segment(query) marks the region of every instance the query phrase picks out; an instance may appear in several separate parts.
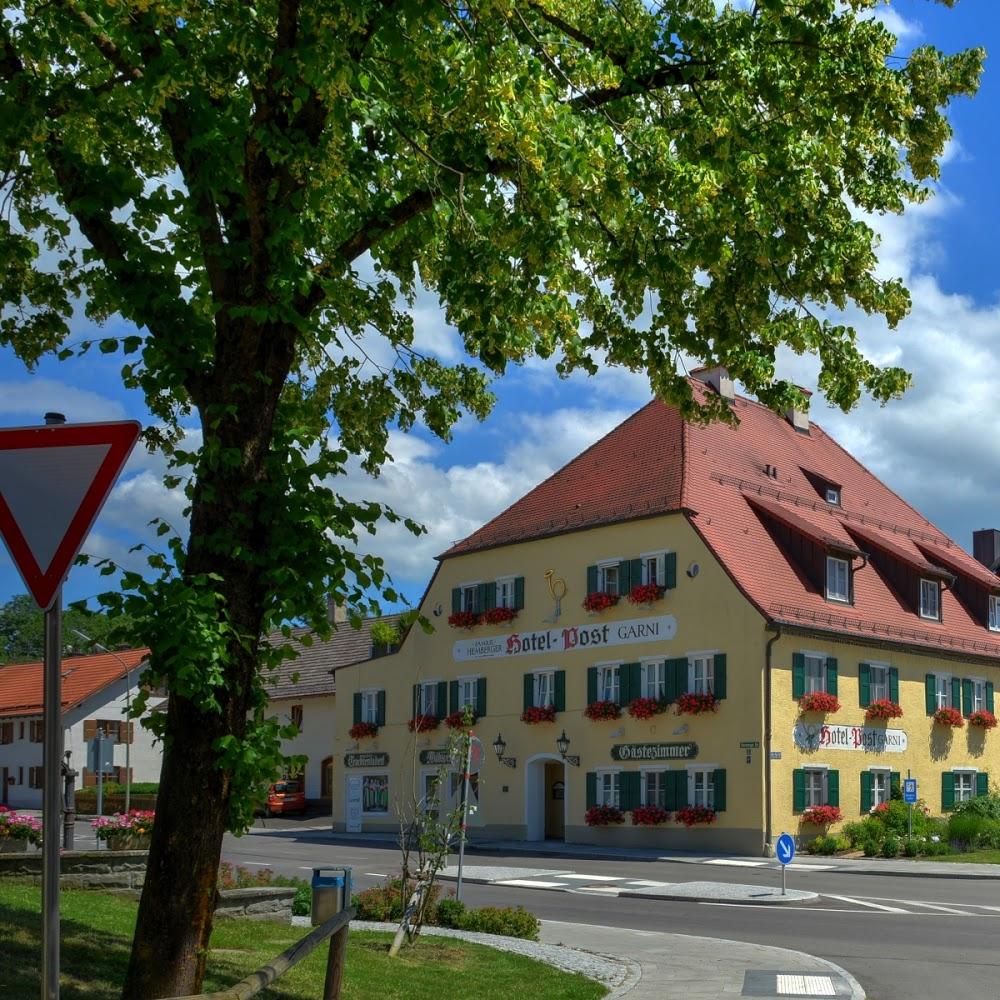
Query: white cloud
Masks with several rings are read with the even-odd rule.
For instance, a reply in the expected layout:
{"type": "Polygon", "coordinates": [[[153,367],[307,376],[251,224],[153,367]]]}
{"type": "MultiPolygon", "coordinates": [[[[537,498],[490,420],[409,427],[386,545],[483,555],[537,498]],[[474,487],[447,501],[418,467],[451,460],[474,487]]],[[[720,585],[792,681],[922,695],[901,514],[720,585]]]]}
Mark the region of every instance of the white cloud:
{"type": "Polygon", "coordinates": [[[29,377],[22,380],[0,382],[0,415],[17,417],[27,425],[43,423],[44,412],[52,411],[63,413],[70,423],[123,419],[124,409],[120,402],[91,391],[77,388],[57,380],[39,377],[29,377]]]}

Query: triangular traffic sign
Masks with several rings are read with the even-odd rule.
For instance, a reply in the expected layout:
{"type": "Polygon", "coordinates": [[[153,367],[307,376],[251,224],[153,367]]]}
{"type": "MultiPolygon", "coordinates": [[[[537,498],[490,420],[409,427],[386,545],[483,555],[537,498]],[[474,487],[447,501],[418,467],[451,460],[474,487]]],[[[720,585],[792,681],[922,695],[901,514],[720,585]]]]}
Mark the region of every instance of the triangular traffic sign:
{"type": "Polygon", "coordinates": [[[111,423],[61,424],[0,430],[0,533],[34,601],[43,609],[49,608],[132,450],[141,428],[135,420],[111,423]]]}

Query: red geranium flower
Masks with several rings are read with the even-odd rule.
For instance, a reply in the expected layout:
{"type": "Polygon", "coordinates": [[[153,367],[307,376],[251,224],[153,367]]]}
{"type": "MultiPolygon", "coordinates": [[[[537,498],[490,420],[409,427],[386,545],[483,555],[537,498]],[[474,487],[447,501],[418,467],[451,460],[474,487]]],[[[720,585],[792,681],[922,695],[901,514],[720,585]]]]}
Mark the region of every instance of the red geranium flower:
{"type": "Polygon", "coordinates": [[[813,712],[830,713],[839,711],[841,706],[836,696],[825,692],[812,692],[803,696],[799,702],[800,713],[813,712]]]}
{"type": "Polygon", "coordinates": [[[489,625],[504,624],[513,621],[517,616],[518,612],[514,609],[505,607],[498,607],[484,611],[479,620],[481,624],[491,624],[489,625]]]}
{"type": "Polygon", "coordinates": [[[410,732],[425,732],[433,730],[437,728],[439,724],[439,720],[436,716],[429,714],[419,714],[409,720],[408,727],[410,732]]]}
{"type": "Polygon", "coordinates": [[[995,715],[991,712],[987,710],[977,710],[970,715],[969,720],[970,726],[977,726],[984,729],[991,729],[996,727],[998,721],[995,715]]]}
{"type": "Polygon", "coordinates": [[[665,591],[665,588],[655,583],[642,584],[632,587],[627,596],[629,602],[636,605],[645,604],[650,604],[660,599],[665,591]]]}
{"type": "Polygon", "coordinates": [[[903,716],[903,712],[900,705],[887,699],[880,699],[870,703],[866,710],[866,720],[874,720],[878,719],[887,720],[894,718],[899,718],[903,716]]]}
{"type": "Polygon", "coordinates": [[[621,715],[621,706],[616,702],[609,700],[600,700],[589,705],[585,708],[584,713],[587,717],[594,721],[618,719],[621,715]]]}
{"type": "Polygon", "coordinates": [[[360,722],[353,725],[349,731],[349,737],[354,740],[359,740],[365,738],[377,736],[378,726],[370,722],[360,722]]]}
{"type": "Polygon", "coordinates": [[[826,805],[812,806],[805,809],[802,814],[802,822],[816,825],[825,826],[835,822],[839,822],[842,818],[842,814],[840,808],[836,806],[826,805]]]}
{"type": "Polygon", "coordinates": [[[555,722],[556,710],[553,704],[548,705],[537,707],[530,707],[524,710],[521,716],[521,721],[530,724],[534,724],[548,722],[555,722]]]}
{"type": "Polygon", "coordinates": [[[676,811],[675,815],[675,819],[688,827],[698,824],[710,824],[716,821],[716,812],[712,809],[702,806],[688,806],[676,811]]]}
{"type": "Polygon", "coordinates": [[[961,712],[953,707],[947,706],[939,708],[934,712],[933,719],[934,723],[957,728],[963,727],[964,721],[961,712]]]}
{"type": "Polygon", "coordinates": [[[586,826],[602,826],[623,823],[625,818],[624,814],[618,807],[604,805],[590,807],[586,812],[585,817],[586,826]]]}
{"type": "Polygon", "coordinates": [[[670,817],[670,813],[661,807],[657,806],[640,806],[631,810],[633,825],[654,826],[667,822],[670,817]]]}
{"type": "Polygon", "coordinates": [[[615,595],[604,592],[595,592],[587,595],[582,603],[583,608],[590,612],[600,612],[617,604],[619,600],[619,595],[615,595]]]}
{"type": "Polygon", "coordinates": [[[650,697],[639,697],[631,701],[626,709],[633,718],[642,720],[650,718],[665,711],[669,703],[650,697]]]}
{"type": "Polygon", "coordinates": [[[678,715],[685,714],[700,714],[718,711],[718,702],[714,694],[710,692],[702,694],[687,692],[678,697],[676,703],[676,711],[678,715]]]}

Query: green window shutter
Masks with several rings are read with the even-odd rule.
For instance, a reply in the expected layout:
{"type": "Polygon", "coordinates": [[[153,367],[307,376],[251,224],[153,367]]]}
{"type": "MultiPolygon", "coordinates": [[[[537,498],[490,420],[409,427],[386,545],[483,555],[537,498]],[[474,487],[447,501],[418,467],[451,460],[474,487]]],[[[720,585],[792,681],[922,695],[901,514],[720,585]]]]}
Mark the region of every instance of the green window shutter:
{"type": "Polygon", "coordinates": [[[979,797],[989,795],[988,778],[988,772],[978,772],[976,775],[976,796],[979,797]]]}
{"type": "Polygon", "coordinates": [[[667,589],[675,589],[677,585],[677,557],[676,553],[670,552],[665,554],[664,563],[664,584],[667,589]]]}
{"type": "Polygon", "coordinates": [[[533,706],[534,692],[534,678],[532,673],[525,673],[523,679],[523,707],[525,711],[533,706]]]}
{"type": "Polygon", "coordinates": [[[586,808],[589,809],[597,805],[597,776],[595,772],[587,772],[586,777],[586,808]]]}
{"type": "Polygon", "coordinates": [[[620,701],[624,706],[642,695],[642,677],[641,664],[637,662],[622,665],[622,691],[627,693],[627,698],[624,692],[620,701]]]}
{"type": "Polygon", "coordinates": [[[826,661],[826,692],[835,696],[838,694],[838,662],[836,658],[832,657],[828,657],[826,661]]]}
{"type": "Polygon", "coordinates": [[[420,697],[420,684],[414,684],[412,694],[412,716],[414,717],[419,713],[420,697]]]}
{"type": "Polygon", "coordinates": [[[495,595],[495,584],[481,583],[477,585],[476,610],[480,612],[486,610],[489,590],[493,587],[495,595]]]}
{"type": "Polygon", "coordinates": [[[495,581],[480,585],[482,598],[481,607],[484,610],[494,609],[497,605],[497,586],[495,581]]]}
{"type": "Polygon", "coordinates": [[[487,713],[487,704],[486,697],[487,681],[485,677],[481,677],[477,679],[477,688],[476,695],[477,703],[476,708],[478,716],[483,718],[487,713]]]}
{"type": "Polygon", "coordinates": [[[839,807],[839,770],[828,770],[827,775],[827,805],[839,807]]]}
{"type": "Polygon", "coordinates": [[[450,712],[454,712],[462,707],[459,703],[459,682],[456,680],[452,680],[449,685],[449,700],[450,712]]]}
{"type": "Polygon", "coordinates": [[[566,694],[565,691],[565,670],[556,670],[555,673],[554,695],[555,699],[554,703],[555,711],[560,712],[565,711],[566,694]]]}
{"type": "Polygon", "coordinates": [[[726,773],[725,769],[715,769],[713,773],[713,807],[716,812],[724,812],[726,809],[726,773]]]}
{"type": "Polygon", "coordinates": [[[869,814],[873,805],[873,777],[870,771],[862,771],[860,775],[861,789],[861,814],[869,814]]]}
{"type": "Polygon", "coordinates": [[[624,560],[619,563],[619,595],[627,595],[633,584],[632,577],[632,562],[628,560],[624,560]]]}
{"type": "Polygon", "coordinates": [[[898,795],[901,791],[901,772],[893,771],[890,774],[890,793],[893,795],[898,795]]]}
{"type": "Polygon", "coordinates": [[[795,769],[793,772],[793,811],[800,814],[805,808],[805,769],[795,769]]]}
{"type": "Polygon", "coordinates": [[[713,672],[714,670],[713,686],[713,692],[717,700],[721,700],[726,698],[727,690],[727,657],[725,653],[719,653],[714,655],[713,672]]]}
{"type": "Polygon", "coordinates": [[[936,676],[933,674],[925,674],[925,704],[926,714],[930,716],[934,714],[936,710],[936,676]]]}
{"type": "Polygon", "coordinates": [[[960,678],[953,677],[951,680],[951,706],[957,709],[961,709],[961,703],[962,683],[960,678]]]}
{"type": "Polygon", "coordinates": [[[674,681],[677,694],[678,695],[688,692],[688,685],[689,667],[687,658],[674,659],[674,681]]]}
{"type": "Polygon", "coordinates": [[[447,714],[448,684],[444,680],[437,683],[437,695],[436,699],[437,707],[437,714],[438,718],[444,718],[447,714]]]}
{"type": "Polygon", "coordinates": [[[386,704],[386,690],[380,690],[377,695],[376,724],[379,726],[385,726],[386,704]]]}
{"type": "Polygon", "coordinates": [[[630,577],[631,587],[639,586],[642,582],[642,559],[634,559],[630,561],[630,577]]]}
{"type": "Polygon", "coordinates": [[[362,703],[362,696],[360,692],[356,692],[353,696],[353,723],[357,724],[361,722],[362,703]]]}
{"type": "Polygon", "coordinates": [[[898,669],[892,666],[889,670],[889,696],[891,701],[897,704],[899,703],[899,682],[898,669]]]}
{"type": "Polygon", "coordinates": [[[971,715],[973,700],[973,684],[972,679],[962,679],[961,685],[962,693],[962,703],[961,707],[963,716],[967,718],[971,715]]]}
{"type": "Polygon", "coordinates": [[[871,699],[870,692],[870,664],[866,663],[859,663],[859,681],[860,707],[867,707],[870,703],[871,699]]]}
{"type": "Polygon", "coordinates": [[[687,805],[687,775],[685,771],[667,771],[666,776],[666,809],[675,810],[683,808],[687,805]]]}
{"type": "Polygon", "coordinates": [[[461,611],[461,588],[452,588],[452,612],[455,613],[461,611]]]}
{"type": "Polygon", "coordinates": [[[588,594],[597,592],[598,586],[598,567],[594,565],[592,566],[588,566],[586,572],[586,578],[587,592],[588,594]]]}
{"type": "Polygon", "coordinates": [[[620,807],[624,812],[637,808],[640,804],[641,782],[640,771],[622,771],[619,776],[620,786],[620,807]]]}
{"type": "Polygon", "coordinates": [[[523,576],[515,577],[514,586],[514,606],[515,610],[522,610],[525,605],[524,585],[525,581],[523,576]]]}
{"type": "Polygon", "coordinates": [[[795,700],[801,699],[805,693],[805,659],[804,654],[798,653],[794,653],[792,659],[793,664],[792,673],[792,695],[795,700]]]}
{"type": "Polygon", "coordinates": [[[992,713],[995,711],[994,706],[994,686],[993,682],[986,682],[986,706],[988,711],[992,713]]]}
{"type": "Polygon", "coordinates": [[[682,693],[686,692],[687,682],[687,658],[665,660],[665,697],[668,702],[672,702],[682,693]]]}
{"type": "Polygon", "coordinates": [[[942,772],[942,811],[952,811],[955,806],[955,778],[953,772],[942,772]]]}
{"type": "Polygon", "coordinates": [[[593,705],[598,699],[598,668],[592,666],[587,669],[587,705],[593,705]]]}

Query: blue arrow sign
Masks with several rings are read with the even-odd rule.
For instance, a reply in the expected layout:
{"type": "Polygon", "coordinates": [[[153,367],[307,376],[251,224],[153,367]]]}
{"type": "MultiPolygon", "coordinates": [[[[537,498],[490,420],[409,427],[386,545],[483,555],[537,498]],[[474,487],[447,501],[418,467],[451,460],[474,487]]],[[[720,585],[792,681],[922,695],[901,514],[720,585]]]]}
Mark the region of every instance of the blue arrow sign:
{"type": "Polygon", "coordinates": [[[903,780],[903,798],[904,802],[912,804],[917,803],[917,779],[908,778],[903,780]]]}
{"type": "Polygon", "coordinates": [[[775,848],[777,859],[782,866],[788,865],[793,860],[795,853],[795,844],[792,836],[786,833],[782,833],[777,840],[775,848]]]}

